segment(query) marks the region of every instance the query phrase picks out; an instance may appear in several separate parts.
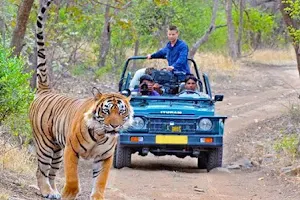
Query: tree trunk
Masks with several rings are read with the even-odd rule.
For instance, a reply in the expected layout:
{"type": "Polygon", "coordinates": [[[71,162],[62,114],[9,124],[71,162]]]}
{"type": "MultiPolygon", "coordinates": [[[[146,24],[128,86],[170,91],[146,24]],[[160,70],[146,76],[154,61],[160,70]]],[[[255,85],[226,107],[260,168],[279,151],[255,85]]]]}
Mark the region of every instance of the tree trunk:
{"type": "Polygon", "coordinates": [[[6,46],[6,42],[5,44],[6,40],[6,36],[5,31],[6,33],[6,27],[5,23],[4,18],[3,19],[0,15],[0,29],[2,41],[3,48],[4,47],[6,46]]]}
{"type": "MultiPolygon", "coordinates": [[[[298,19],[292,18],[290,15],[290,11],[286,11],[285,8],[289,7],[289,4],[283,2],[285,1],[281,0],[280,3],[280,9],[283,16],[284,21],[287,26],[288,27],[295,28],[293,29],[299,30],[300,28],[300,20],[298,19]]],[[[295,50],[296,55],[297,65],[299,76],[300,78],[300,43],[295,37],[291,37],[293,46],[295,50]]]]}
{"type": "Polygon", "coordinates": [[[218,8],[218,0],[214,0],[213,10],[212,12],[212,16],[209,28],[206,32],[205,35],[200,38],[192,47],[189,53],[189,57],[193,59],[196,53],[198,48],[204,43],[208,40],[209,36],[213,33],[216,28],[215,24],[216,16],[218,8]]]}
{"type": "Polygon", "coordinates": [[[240,0],[239,5],[239,26],[238,30],[237,47],[237,57],[240,58],[242,53],[241,54],[242,50],[242,41],[243,25],[243,20],[244,4],[244,0],[240,0]]]}
{"type": "Polygon", "coordinates": [[[37,61],[37,47],[35,44],[35,46],[32,53],[29,56],[30,68],[33,72],[32,76],[30,80],[30,87],[33,89],[37,88],[36,87],[37,71],[36,73],[37,61]]]}
{"type": "Polygon", "coordinates": [[[300,78],[300,45],[298,44],[299,45],[294,45],[294,47],[296,55],[297,65],[299,76],[300,78]]]}
{"type": "Polygon", "coordinates": [[[100,42],[100,52],[98,60],[98,67],[102,67],[105,66],[106,60],[106,58],[109,52],[111,41],[111,26],[110,28],[112,17],[117,15],[119,11],[125,9],[131,5],[131,1],[127,2],[124,6],[119,9],[115,8],[113,15],[114,16],[111,16],[110,11],[111,6],[110,4],[110,0],[107,0],[107,1],[105,9],[105,21],[102,32],[100,42]]]}
{"type": "Polygon", "coordinates": [[[232,0],[227,0],[226,3],[226,12],[227,18],[228,36],[229,54],[233,60],[236,60],[237,58],[237,47],[235,37],[235,32],[233,23],[232,14],[232,0]]]}
{"type": "Polygon", "coordinates": [[[11,44],[11,48],[14,48],[13,53],[13,55],[18,56],[19,56],[23,46],[23,42],[26,30],[26,27],[29,16],[34,0],[23,0],[19,7],[18,11],[17,20],[16,26],[13,32],[13,34],[11,44]]]}
{"type": "Polygon", "coordinates": [[[108,0],[105,9],[105,22],[103,28],[102,35],[101,33],[100,46],[100,52],[98,64],[98,67],[102,67],[105,66],[106,58],[109,51],[110,45],[110,39],[111,35],[110,28],[110,19],[111,21],[110,12],[110,7],[109,0],[108,0]]]}
{"type": "MultiPolygon", "coordinates": [[[[134,51],[134,56],[138,56],[139,52],[139,38],[137,38],[135,42],[134,51]]],[[[138,70],[135,68],[137,67],[136,62],[136,60],[133,60],[133,64],[132,69],[134,71],[138,70]]]]}

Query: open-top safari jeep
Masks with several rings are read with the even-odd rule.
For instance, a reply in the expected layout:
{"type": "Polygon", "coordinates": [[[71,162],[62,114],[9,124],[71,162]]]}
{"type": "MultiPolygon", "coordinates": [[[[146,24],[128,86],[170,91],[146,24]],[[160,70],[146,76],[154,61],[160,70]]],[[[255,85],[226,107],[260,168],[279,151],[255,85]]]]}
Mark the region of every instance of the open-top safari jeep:
{"type": "MultiPolygon", "coordinates": [[[[153,71],[152,75],[153,79],[162,86],[163,95],[159,96],[155,96],[137,95],[135,91],[131,93],[131,104],[134,109],[134,122],[132,126],[126,130],[121,130],[115,153],[113,166],[118,169],[131,166],[131,154],[138,152],[140,156],[145,156],[150,152],[156,156],[173,155],[182,158],[189,156],[194,157],[198,159],[198,168],[210,170],[222,166],[223,142],[224,125],[226,117],[215,114],[215,101],[223,101],[223,95],[215,95],[213,98],[208,77],[204,72],[201,78],[198,69],[194,60],[189,59],[194,71],[195,75],[198,79],[198,86],[199,92],[188,91],[187,93],[179,92],[186,76],[180,72],[174,73],[162,70],[153,71]]],[[[145,62],[146,57],[140,56],[136,56],[128,59],[124,67],[119,84],[119,91],[125,94],[129,94],[129,86],[132,79],[132,73],[129,69],[129,63],[139,61],[145,62]]],[[[151,59],[148,63],[155,59],[151,59]]]]}

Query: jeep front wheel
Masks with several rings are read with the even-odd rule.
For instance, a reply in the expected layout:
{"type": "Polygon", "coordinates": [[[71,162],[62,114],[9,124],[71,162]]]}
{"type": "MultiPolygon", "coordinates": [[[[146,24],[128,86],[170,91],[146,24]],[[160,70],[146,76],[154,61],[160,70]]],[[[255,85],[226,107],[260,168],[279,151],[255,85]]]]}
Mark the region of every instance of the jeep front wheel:
{"type": "Polygon", "coordinates": [[[222,165],[223,148],[221,147],[214,149],[208,152],[207,169],[208,172],[213,169],[219,167],[223,166],[222,165]]]}
{"type": "Polygon", "coordinates": [[[131,152],[130,148],[122,146],[123,145],[117,144],[116,147],[114,154],[114,158],[113,163],[114,168],[119,169],[123,168],[124,167],[130,167],[131,165],[131,152]]]}

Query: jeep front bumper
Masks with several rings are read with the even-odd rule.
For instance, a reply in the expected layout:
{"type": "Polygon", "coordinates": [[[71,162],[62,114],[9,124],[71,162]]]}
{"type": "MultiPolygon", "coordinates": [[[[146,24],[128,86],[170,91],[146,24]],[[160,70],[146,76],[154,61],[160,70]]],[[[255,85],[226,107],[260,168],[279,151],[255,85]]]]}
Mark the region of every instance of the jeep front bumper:
{"type": "Polygon", "coordinates": [[[149,146],[172,145],[176,145],[193,146],[206,148],[209,147],[213,148],[214,147],[219,147],[223,146],[223,135],[185,135],[163,134],[150,134],[128,133],[122,133],[119,137],[119,141],[121,145],[126,146],[133,146],[138,147],[149,146]]]}

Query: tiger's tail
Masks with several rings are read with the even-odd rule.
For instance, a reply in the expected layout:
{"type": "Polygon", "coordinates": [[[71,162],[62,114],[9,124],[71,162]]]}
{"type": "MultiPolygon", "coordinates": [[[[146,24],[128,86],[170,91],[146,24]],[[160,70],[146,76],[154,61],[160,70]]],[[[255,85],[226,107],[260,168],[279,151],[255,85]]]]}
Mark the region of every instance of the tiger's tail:
{"type": "Polygon", "coordinates": [[[48,71],[46,56],[45,50],[44,31],[44,26],[45,22],[46,12],[48,9],[53,0],[47,0],[47,3],[42,6],[40,10],[37,18],[36,31],[37,54],[37,92],[44,90],[48,90],[51,88],[50,83],[50,77],[48,71]]]}

